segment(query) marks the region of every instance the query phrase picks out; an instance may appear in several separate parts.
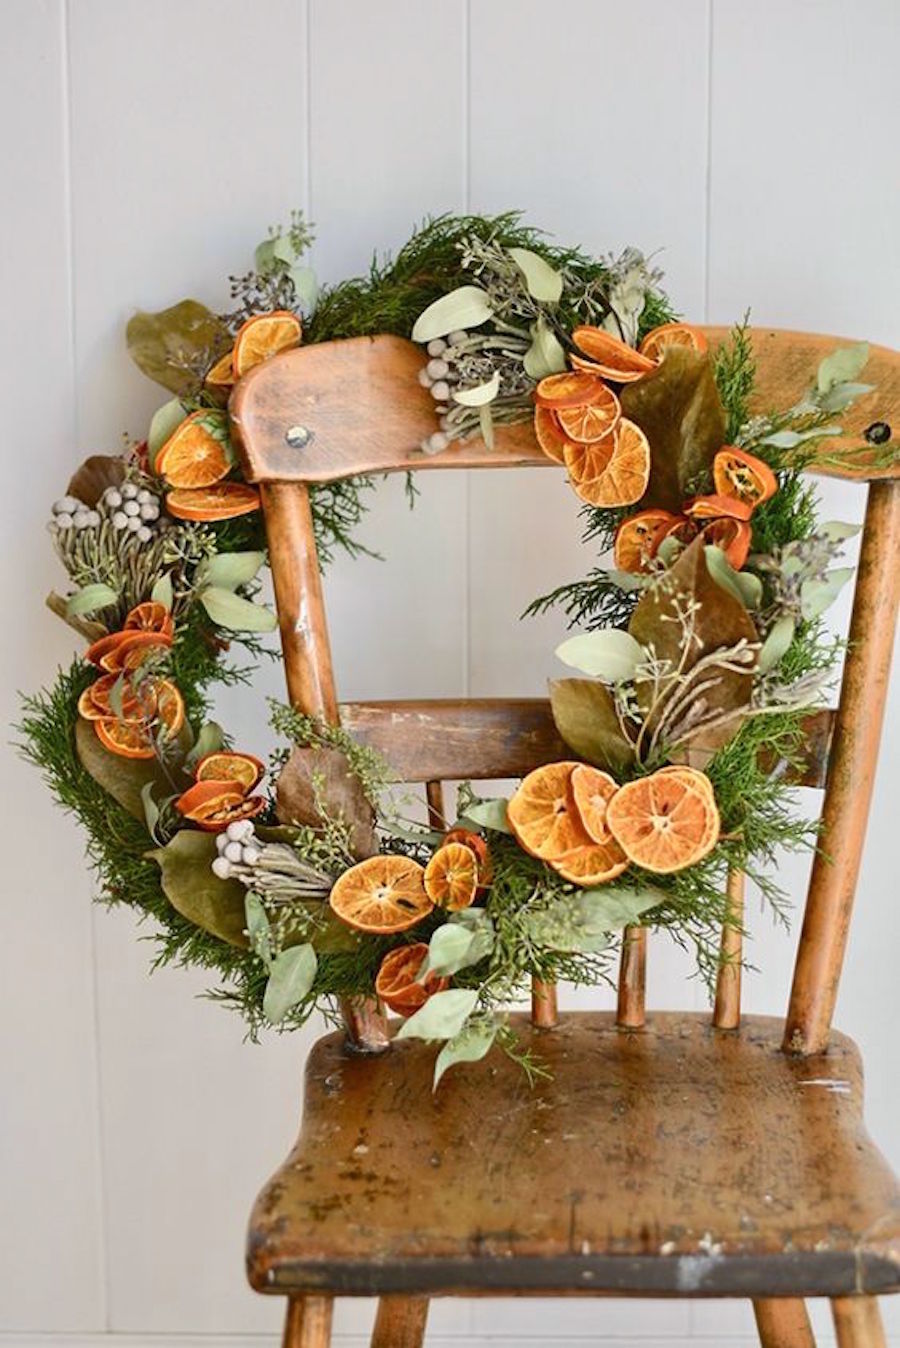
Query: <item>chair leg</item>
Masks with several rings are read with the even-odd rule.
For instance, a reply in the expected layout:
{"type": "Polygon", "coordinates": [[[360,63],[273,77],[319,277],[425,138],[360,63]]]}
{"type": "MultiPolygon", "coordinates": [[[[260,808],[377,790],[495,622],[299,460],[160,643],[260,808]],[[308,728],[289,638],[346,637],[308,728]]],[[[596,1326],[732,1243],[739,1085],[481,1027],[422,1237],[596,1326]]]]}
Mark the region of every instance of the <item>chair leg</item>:
{"type": "Polygon", "coordinates": [[[330,1348],[333,1305],[333,1297],[309,1296],[292,1298],[288,1301],[281,1348],[330,1348]]]}
{"type": "Polygon", "coordinates": [[[815,1343],[805,1303],[802,1299],[766,1299],[753,1301],[753,1306],[761,1348],[815,1348],[815,1343]]]}
{"type": "Polygon", "coordinates": [[[831,1304],[838,1348],[885,1348],[885,1337],[877,1298],[869,1296],[853,1296],[832,1299],[831,1304]]]}
{"type": "Polygon", "coordinates": [[[429,1303],[427,1298],[398,1295],[380,1297],[370,1348],[422,1348],[429,1303]]]}

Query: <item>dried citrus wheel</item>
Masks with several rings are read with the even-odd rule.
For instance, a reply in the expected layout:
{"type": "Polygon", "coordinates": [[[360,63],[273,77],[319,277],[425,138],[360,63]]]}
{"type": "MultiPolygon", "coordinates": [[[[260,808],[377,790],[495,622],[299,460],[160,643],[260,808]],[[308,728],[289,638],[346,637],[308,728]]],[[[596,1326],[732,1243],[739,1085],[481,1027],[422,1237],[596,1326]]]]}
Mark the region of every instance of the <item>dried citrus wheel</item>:
{"type": "Polygon", "coordinates": [[[181,692],[174,683],[167,679],[157,679],[150,681],[156,706],[155,715],[169,736],[174,736],[181,730],[185,719],[185,705],[181,692]]]}
{"type": "Polygon", "coordinates": [[[552,409],[536,405],[534,421],[536,439],[540,447],[548,457],[559,463],[563,463],[563,451],[568,439],[560,428],[556,415],[552,409]]]}
{"type": "Polygon", "coordinates": [[[466,828],[456,827],[447,832],[443,839],[443,845],[454,843],[462,843],[474,852],[478,863],[478,893],[483,892],[490,884],[493,877],[493,868],[488,844],[482,836],[466,828]]]}
{"type": "Polygon", "coordinates": [[[112,705],[110,698],[113,690],[123,676],[115,674],[105,674],[83,691],[78,702],[78,712],[84,719],[93,720],[117,719],[127,724],[140,724],[148,720],[156,711],[156,698],[153,689],[142,686],[138,696],[131,686],[123,681],[121,687],[121,710],[117,711],[112,705]]]}
{"type": "Polygon", "coordinates": [[[606,844],[612,836],[605,819],[609,802],[619,788],[617,782],[608,774],[587,764],[579,764],[572,772],[570,783],[573,801],[582,825],[593,843],[606,844]]]}
{"type": "Polygon", "coordinates": [[[209,425],[209,411],[201,410],[191,414],[182,421],[158,453],[155,466],[157,472],[174,488],[200,488],[210,486],[226,477],[234,464],[227,441],[214,434],[209,425]]]}
{"type": "Polygon", "coordinates": [[[406,930],[418,923],[432,910],[433,905],[424,888],[424,868],[412,859],[396,855],[377,855],[355,865],[340,876],[331,891],[329,903],[336,915],[354,929],[384,934],[406,930]]]}
{"type": "Polygon", "coordinates": [[[751,546],[752,532],[751,523],[732,518],[718,518],[708,522],[701,531],[707,543],[719,547],[724,553],[731,566],[736,570],[740,571],[746,562],[751,546]]]}
{"type": "Polygon", "coordinates": [[[244,794],[239,784],[226,780],[220,781],[207,780],[195,783],[182,794],[175,802],[177,810],[185,817],[198,823],[212,817],[226,805],[234,804],[243,800],[244,794]]]}
{"type": "Polygon", "coordinates": [[[154,757],[155,752],[153,744],[145,730],[141,727],[133,725],[112,718],[93,721],[95,732],[105,748],[119,756],[132,759],[148,759],[154,757]]]}
{"type": "Polygon", "coordinates": [[[508,805],[507,818],[517,840],[526,851],[544,860],[553,861],[591,842],[576,812],[570,788],[571,775],[577,763],[564,760],[535,769],[523,779],[508,805]]]}
{"type": "Polygon", "coordinates": [[[595,444],[573,444],[565,448],[564,460],[577,495],[592,505],[610,507],[632,504],[639,500],[646,490],[650,472],[650,449],[646,436],[636,424],[624,418],[620,418],[611,436],[595,444]]]}
{"type": "Polygon", "coordinates": [[[424,886],[427,894],[434,904],[456,911],[469,907],[475,899],[478,887],[478,860],[474,851],[464,843],[453,842],[439,847],[429,860],[424,873],[424,886]]]}
{"type": "Polygon", "coordinates": [[[450,980],[429,972],[421,982],[416,980],[430,948],[424,942],[399,947],[389,952],[383,959],[375,980],[375,993],[390,1010],[404,1017],[408,1017],[421,1008],[431,995],[446,988],[450,980]]]}
{"type": "Polygon", "coordinates": [[[100,657],[100,666],[108,672],[117,673],[127,669],[134,670],[152,649],[169,649],[173,643],[173,637],[162,632],[134,631],[120,634],[121,639],[100,657]]]}
{"type": "Polygon", "coordinates": [[[174,624],[171,614],[165,605],[160,602],[151,600],[142,603],[134,607],[128,614],[123,627],[122,632],[142,631],[159,632],[171,636],[174,631],[174,624]]]}
{"type": "Polygon", "coordinates": [[[620,404],[614,393],[605,385],[601,385],[603,394],[590,403],[574,407],[559,408],[555,413],[561,430],[569,439],[582,443],[593,443],[608,435],[616,425],[621,415],[620,404]]]}
{"type": "Polygon", "coordinates": [[[706,352],[708,345],[705,335],[697,329],[682,323],[669,323],[655,328],[645,336],[639,347],[639,353],[655,361],[659,361],[668,347],[674,346],[687,347],[699,353],[706,352]]]}
{"type": "Polygon", "coordinates": [[[677,523],[680,517],[662,509],[648,509],[624,520],[617,529],[614,542],[614,559],[616,567],[627,572],[640,573],[647,571],[649,562],[655,555],[659,543],[671,527],[677,523]]]}
{"type": "Polygon", "coordinates": [[[235,482],[221,482],[209,487],[191,490],[179,489],[169,492],[166,497],[166,506],[170,514],[178,518],[195,521],[214,521],[242,515],[259,509],[260,501],[258,492],[252,486],[235,482]]]}
{"type": "Polygon", "coordinates": [[[672,764],[658,770],[656,775],[667,774],[681,779],[686,785],[705,795],[714,808],[710,815],[709,830],[714,836],[714,842],[718,839],[720,824],[719,815],[715,800],[713,785],[709,778],[705,773],[681,764],[672,764]]]}
{"type": "Polygon", "coordinates": [[[633,382],[654,369],[655,362],[616,337],[595,326],[586,325],[575,328],[571,335],[580,357],[573,358],[573,364],[578,360],[577,368],[585,369],[618,383],[633,382]]]}
{"type": "Polygon", "coordinates": [[[716,492],[721,495],[739,499],[754,507],[771,498],[777,490],[778,484],[772,469],[762,460],[733,446],[726,446],[717,452],[713,461],[713,473],[716,492]]]}
{"type": "Polygon", "coordinates": [[[604,883],[620,875],[629,866],[629,859],[617,842],[611,836],[606,843],[594,843],[580,847],[558,860],[549,863],[560,876],[580,886],[587,887],[604,883]]]}
{"type": "Polygon", "coordinates": [[[645,869],[659,873],[679,871],[701,860],[714,846],[719,834],[718,810],[706,787],[694,783],[694,776],[703,776],[689,767],[677,773],[662,771],[623,785],[608,804],[607,821],[613,836],[631,861],[645,869]]]}
{"type": "Polygon", "coordinates": [[[301,340],[302,328],[300,319],[290,311],[275,311],[253,316],[244,323],[237,333],[233,351],[233,372],[235,380],[240,378],[256,365],[279,352],[298,346],[301,340]]]}
{"type": "Polygon", "coordinates": [[[581,371],[571,371],[547,376],[538,382],[535,392],[535,398],[538,405],[555,409],[583,406],[597,400],[602,400],[609,391],[598,377],[581,371]]]}
{"type": "Polygon", "coordinates": [[[207,374],[204,381],[207,386],[218,389],[229,389],[235,382],[233,367],[233,348],[222,356],[213,366],[207,374]]]}
{"type": "Polygon", "coordinates": [[[225,781],[232,781],[241,786],[244,792],[250,792],[261,779],[265,771],[264,764],[253,755],[230,751],[218,751],[206,755],[198,761],[194,776],[197,782],[208,780],[225,781]]]}
{"type": "Polygon", "coordinates": [[[84,658],[90,663],[102,668],[104,659],[129,635],[122,631],[117,631],[106,635],[91,643],[85,652],[84,658]]]}
{"type": "Polygon", "coordinates": [[[700,495],[685,503],[685,514],[699,520],[714,519],[725,517],[748,521],[754,508],[751,504],[735,497],[719,494],[700,495]]]}
{"type": "Polygon", "coordinates": [[[218,808],[202,818],[194,819],[200,829],[209,832],[223,832],[231,823],[256,817],[266,808],[267,802],[264,797],[252,796],[222,802],[218,808]]]}

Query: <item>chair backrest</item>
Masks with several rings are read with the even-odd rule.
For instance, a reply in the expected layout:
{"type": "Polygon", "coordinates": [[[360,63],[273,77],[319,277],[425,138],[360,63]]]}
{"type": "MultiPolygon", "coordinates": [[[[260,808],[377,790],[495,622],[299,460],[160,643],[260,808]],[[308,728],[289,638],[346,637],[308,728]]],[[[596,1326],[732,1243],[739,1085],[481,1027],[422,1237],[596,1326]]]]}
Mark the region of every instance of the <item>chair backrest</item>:
{"type": "MultiPolygon", "coordinates": [[[[286,353],[258,366],[235,388],[230,409],[245,477],[260,485],[290,701],[305,711],[342,724],[362,741],[380,750],[403,782],[425,782],[430,821],[444,823],[443,780],[512,778],[571,753],[559,739],[545,699],[338,703],[307,486],[372,472],[515,467],[553,468],[526,423],[499,428],[492,450],[477,438],[427,457],[417,447],[435,429],[434,401],[416,378],[425,360],[421,349],[398,337],[380,335],[319,344],[286,353]]],[[[815,470],[869,485],[844,677],[837,711],[818,711],[808,720],[805,759],[794,779],[801,784],[826,788],[821,820],[827,843],[815,859],[803,918],[785,1030],[785,1049],[802,1053],[820,1052],[827,1042],[847,936],[870,801],[887,688],[900,583],[900,471],[868,453],[862,430],[874,421],[900,424],[900,353],[873,346],[865,375],[875,390],[860,398],[845,419],[839,447],[855,451],[850,468],[815,470]]],[[[827,336],[756,329],[751,332],[757,367],[755,410],[790,405],[800,399],[821,358],[843,339],[827,336]]],[[[740,921],[743,910],[743,876],[735,871],[727,881],[731,919],[722,930],[723,955],[712,1022],[723,1030],[737,1027],[740,1014],[740,921]]],[[[646,930],[634,927],[624,934],[617,1014],[622,1025],[639,1026],[644,1020],[646,930]]],[[[533,996],[533,1019],[548,1026],[556,1020],[555,989],[537,984],[533,996]]],[[[360,1038],[372,1033],[373,1007],[344,1008],[349,1027],[360,1038]]],[[[711,347],[726,338],[727,328],[705,328],[711,347]]]]}

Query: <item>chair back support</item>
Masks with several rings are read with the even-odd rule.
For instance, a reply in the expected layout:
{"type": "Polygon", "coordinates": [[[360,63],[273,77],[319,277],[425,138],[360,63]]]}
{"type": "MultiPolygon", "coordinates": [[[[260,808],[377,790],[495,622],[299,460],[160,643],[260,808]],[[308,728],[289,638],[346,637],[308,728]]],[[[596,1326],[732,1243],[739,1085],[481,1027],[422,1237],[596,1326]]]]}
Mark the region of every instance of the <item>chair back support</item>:
{"type": "MultiPolygon", "coordinates": [[[[433,400],[416,378],[426,358],[418,347],[400,338],[380,335],[319,344],[284,354],[260,365],[237,385],[229,409],[246,479],[260,485],[290,701],[304,712],[343,726],[384,755],[402,782],[425,782],[429,821],[438,828],[445,823],[442,781],[517,777],[542,764],[572,754],[559,738],[545,699],[338,703],[307,486],[359,474],[463,468],[556,467],[537,446],[529,423],[499,428],[492,450],[476,438],[429,457],[417,447],[435,428],[433,400]]],[[[804,759],[792,780],[824,789],[822,849],[816,854],[803,920],[786,1024],[785,1049],[802,1054],[821,1051],[827,1042],[845,948],[871,795],[886,696],[900,584],[900,472],[865,454],[864,428],[876,420],[900,425],[900,353],[873,346],[866,375],[876,388],[858,400],[845,419],[840,448],[863,451],[848,468],[823,467],[815,471],[870,484],[839,709],[809,716],[804,759]]],[[[751,332],[757,366],[756,411],[799,400],[819,362],[842,338],[758,329],[751,332]]],[[[723,955],[712,1022],[724,1030],[739,1025],[743,875],[733,871],[728,880],[730,919],[722,931],[723,955]]],[[[644,1024],[646,928],[631,928],[623,937],[617,1015],[622,1026],[644,1024]]],[[[370,1046],[383,1047],[387,1035],[371,1003],[344,1007],[349,1031],[370,1046]]],[[[551,1026],[556,1020],[555,989],[535,983],[531,1009],[536,1024],[551,1026]]],[[[726,328],[705,328],[711,346],[728,337],[726,328]]]]}

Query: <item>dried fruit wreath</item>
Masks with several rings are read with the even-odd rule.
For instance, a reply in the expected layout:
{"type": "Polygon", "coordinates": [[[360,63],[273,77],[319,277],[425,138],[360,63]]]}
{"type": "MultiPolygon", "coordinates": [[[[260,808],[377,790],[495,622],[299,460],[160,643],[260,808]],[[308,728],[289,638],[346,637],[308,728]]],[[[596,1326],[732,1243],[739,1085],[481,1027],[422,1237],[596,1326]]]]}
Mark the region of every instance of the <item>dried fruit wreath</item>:
{"type": "MultiPolygon", "coordinates": [[[[519,1049],[503,1008],[522,994],[530,977],[592,985],[608,980],[618,935],[628,923],[663,927],[695,947],[702,973],[714,979],[729,865],[749,873],[780,917],[786,904],[766,869],[779,847],[811,843],[810,826],[792,812],[784,773],[768,774],[760,760],[792,762],[802,749],[802,720],[831,673],[835,653],[819,617],[851,572],[832,565],[852,527],[816,521],[814,497],[800,470],[861,386],[866,347],[842,348],[821,364],[800,404],[763,417],[748,417],[754,359],[744,327],[712,353],[700,332],[677,321],[659,287],[660,276],[634,249],[608,261],[554,246],[512,216],[441,218],[419,230],[393,261],[320,293],[303,259],[310,237],[300,217],[258,247],[252,272],[232,280],[233,311],[219,317],[192,300],[130,320],[126,339],[137,365],[173,395],[153,416],[146,439],[118,456],[88,458],[53,507],[50,535],[74,589],[48,601],[86,640],[86,650],[50,689],[27,701],[21,728],[25,753],[41,768],[59,801],[85,825],[103,902],[132,905],[158,927],[158,960],[214,968],[224,984],[210,994],[242,1010],[254,1035],[265,1022],[288,1029],[347,997],[376,994],[402,1021],[396,1034],[439,1042],[435,1082],[451,1064],[478,1059],[496,1042],[534,1072],[542,1068],[519,1049]],[[563,464],[584,508],[587,542],[613,561],[532,606],[561,603],[578,631],[556,653],[577,675],[551,684],[553,716],[572,758],[530,772],[507,801],[460,790],[457,824],[443,837],[405,819],[383,764],[343,732],[276,705],[272,724],[293,746],[275,755],[267,788],[264,764],[207,718],[210,687],[247,676],[228,655],[238,645],[255,652],[276,618],[257,598],[266,547],[256,490],[239,479],[225,404],[232,385],[255,364],[299,343],[387,331],[410,336],[427,348],[421,377],[435,397],[436,427],[421,451],[439,454],[452,439],[480,433],[490,447],[495,424],[532,418],[540,447],[563,464]]],[[[365,483],[355,480],[316,490],[314,508],[322,555],[353,544],[365,483]]]]}

